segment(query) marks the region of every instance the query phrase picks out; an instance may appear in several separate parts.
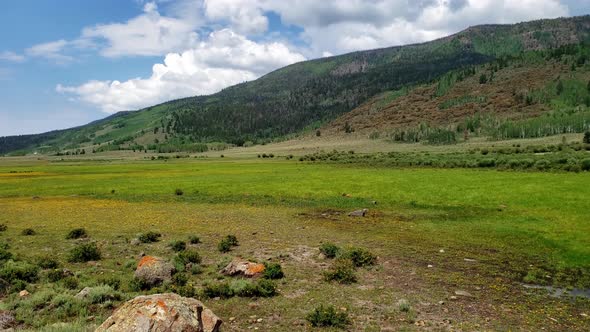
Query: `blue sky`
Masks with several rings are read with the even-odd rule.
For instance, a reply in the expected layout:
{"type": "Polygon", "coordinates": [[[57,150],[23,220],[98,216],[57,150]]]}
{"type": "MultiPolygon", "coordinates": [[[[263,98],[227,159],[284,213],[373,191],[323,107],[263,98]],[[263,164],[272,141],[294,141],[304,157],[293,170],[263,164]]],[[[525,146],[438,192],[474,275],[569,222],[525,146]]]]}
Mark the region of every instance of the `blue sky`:
{"type": "Polygon", "coordinates": [[[398,0],[301,0],[295,1],[273,0],[163,0],[157,1],[123,0],[20,0],[3,2],[0,16],[0,136],[34,133],[80,125],[122,110],[133,110],[175,98],[213,93],[227,86],[256,78],[268,72],[294,62],[352,51],[432,40],[461,30],[472,25],[487,23],[511,23],[536,19],[590,14],[590,0],[422,0],[418,1],[398,0]]]}

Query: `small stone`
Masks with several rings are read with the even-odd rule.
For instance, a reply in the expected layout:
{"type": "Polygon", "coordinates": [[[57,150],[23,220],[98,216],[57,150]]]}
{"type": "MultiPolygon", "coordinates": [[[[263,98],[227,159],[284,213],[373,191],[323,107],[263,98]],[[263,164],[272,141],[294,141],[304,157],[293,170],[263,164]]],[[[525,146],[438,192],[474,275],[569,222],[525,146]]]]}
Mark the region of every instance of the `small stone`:
{"type": "Polygon", "coordinates": [[[473,295],[466,291],[461,290],[457,290],[456,289],[455,294],[459,296],[469,297],[473,297],[473,295]]]}
{"type": "Polygon", "coordinates": [[[439,301],[438,304],[440,305],[444,305],[445,303],[445,301],[439,301]]]}
{"type": "Polygon", "coordinates": [[[27,290],[23,290],[19,292],[19,297],[26,297],[30,295],[30,294],[27,290]]]}
{"type": "Polygon", "coordinates": [[[235,321],[237,319],[234,317],[230,317],[229,320],[231,322],[235,321]]]}
{"type": "Polygon", "coordinates": [[[349,213],[348,216],[353,217],[365,217],[368,212],[368,209],[364,209],[360,210],[357,210],[349,213]]]}
{"type": "Polygon", "coordinates": [[[429,264],[427,267],[429,268],[433,268],[434,266],[429,264]]]}
{"type": "Polygon", "coordinates": [[[260,323],[264,320],[262,318],[258,318],[256,321],[258,323],[260,323]]]}
{"type": "Polygon", "coordinates": [[[452,296],[451,295],[450,300],[457,300],[458,299],[457,296],[452,296]]]}
{"type": "Polygon", "coordinates": [[[440,253],[445,253],[445,250],[444,249],[440,249],[439,252],[440,253]]]}
{"type": "Polygon", "coordinates": [[[579,314],[583,317],[588,317],[588,314],[584,313],[579,314]]]}
{"type": "Polygon", "coordinates": [[[464,258],[464,261],[467,262],[476,262],[478,261],[474,259],[464,258]]]}
{"type": "Polygon", "coordinates": [[[135,238],[131,240],[130,243],[132,245],[137,246],[141,244],[141,241],[138,239],[135,238]]]}

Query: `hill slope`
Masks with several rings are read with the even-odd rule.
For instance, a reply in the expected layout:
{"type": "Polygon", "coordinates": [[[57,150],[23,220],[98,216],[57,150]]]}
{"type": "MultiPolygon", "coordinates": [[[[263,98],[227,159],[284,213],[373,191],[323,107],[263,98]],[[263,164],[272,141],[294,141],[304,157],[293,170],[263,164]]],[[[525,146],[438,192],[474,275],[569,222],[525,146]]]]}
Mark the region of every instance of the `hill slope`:
{"type": "Polygon", "coordinates": [[[77,128],[44,134],[0,139],[0,154],[12,151],[36,149],[45,152],[67,149],[109,149],[132,148],[168,149],[172,147],[182,149],[196,142],[224,141],[240,145],[246,141],[261,142],[320,125],[354,109],[374,96],[385,92],[429,82],[452,70],[490,62],[499,57],[517,55],[524,51],[549,49],[590,40],[590,16],[573,18],[537,21],[512,25],[487,25],[470,28],[458,34],[428,43],[358,52],[294,64],[271,73],[257,80],[231,87],[211,96],[194,97],[173,101],[136,112],[130,112],[77,128]]]}

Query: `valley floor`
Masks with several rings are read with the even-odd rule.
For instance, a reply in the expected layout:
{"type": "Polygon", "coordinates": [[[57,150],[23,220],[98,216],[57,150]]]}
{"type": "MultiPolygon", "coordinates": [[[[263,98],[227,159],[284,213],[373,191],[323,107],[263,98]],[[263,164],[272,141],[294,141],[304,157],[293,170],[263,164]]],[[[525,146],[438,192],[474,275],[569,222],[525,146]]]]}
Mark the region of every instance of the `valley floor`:
{"type": "Polygon", "coordinates": [[[590,174],[585,173],[502,172],[497,170],[388,168],[306,163],[293,160],[262,160],[234,152],[225,153],[225,158],[152,160],[49,160],[0,158],[0,223],[8,227],[0,236],[19,260],[34,262],[50,254],[75,273],[80,285],[70,291],[43,278],[27,286],[32,297],[21,298],[16,294],[4,295],[0,309],[15,311],[22,328],[53,330],[89,330],[101,322],[125,299],[140,294],[128,288],[140,253],[168,258],[175,256],[167,244],[173,240],[186,240],[189,235],[198,235],[202,243],[194,246],[203,258],[202,273],[191,275],[188,283],[200,291],[205,284],[219,279],[218,266],[235,256],[255,260],[281,262],[286,277],[278,282],[279,295],[269,298],[203,299],[204,303],[223,319],[225,330],[300,331],[313,330],[304,317],[321,303],[345,309],[351,319],[350,331],[478,330],[581,331],[590,330],[590,300],[583,298],[553,298],[546,291],[524,288],[523,282],[582,288],[589,288],[590,250],[590,174]],[[378,256],[376,267],[358,269],[358,282],[347,286],[324,281],[323,273],[333,263],[319,254],[318,246],[326,242],[369,249],[378,256]],[[108,277],[120,280],[122,299],[106,305],[92,305],[70,315],[57,316],[58,309],[47,305],[63,294],[74,295],[85,286],[95,286],[108,277]],[[84,227],[104,254],[98,264],[67,263],[67,252],[79,242],[65,239],[68,230],[84,227]],[[160,243],[131,245],[130,240],[149,229],[163,233],[160,243]],[[241,244],[232,251],[222,255],[216,245],[226,234],[235,234],[241,244]],[[347,217],[348,212],[363,208],[370,209],[365,218],[347,217]],[[411,308],[403,312],[398,304],[404,298],[411,308]],[[20,234],[29,227],[38,233],[32,237],[20,234]],[[175,189],[182,189],[183,196],[175,195],[175,189]]]}

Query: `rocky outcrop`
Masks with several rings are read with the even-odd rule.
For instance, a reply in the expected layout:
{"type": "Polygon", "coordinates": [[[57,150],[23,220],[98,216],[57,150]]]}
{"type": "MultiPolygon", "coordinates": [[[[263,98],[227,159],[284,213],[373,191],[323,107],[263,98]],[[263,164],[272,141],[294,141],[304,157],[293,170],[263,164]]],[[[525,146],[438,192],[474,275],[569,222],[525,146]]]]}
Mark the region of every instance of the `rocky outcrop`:
{"type": "Polygon", "coordinates": [[[173,293],[159,294],[147,296],[140,296],[127,302],[113,313],[103,324],[99,326],[96,332],[206,332],[219,332],[222,321],[212,311],[204,307],[200,301],[190,298],[185,298],[173,293]]]}
{"type": "Polygon", "coordinates": [[[143,281],[149,285],[156,285],[161,283],[165,281],[171,280],[174,270],[174,266],[170,263],[160,258],[155,257],[151,256],[144,256],[139,262],[137,268],[135,272],[135,278],[139,279],[143,281]]]}
{"type": "Polygon", "coordinates": [[[223,269],[219,272],[228,276],[234,276],[255,277],[260,276],[264,272],[265,268],[264,264],[257,263],[246,261],[239,259],[235,259],[230,263],[223,269]]]}

